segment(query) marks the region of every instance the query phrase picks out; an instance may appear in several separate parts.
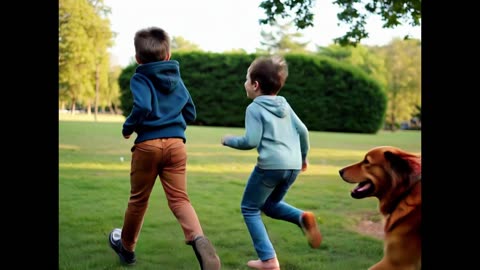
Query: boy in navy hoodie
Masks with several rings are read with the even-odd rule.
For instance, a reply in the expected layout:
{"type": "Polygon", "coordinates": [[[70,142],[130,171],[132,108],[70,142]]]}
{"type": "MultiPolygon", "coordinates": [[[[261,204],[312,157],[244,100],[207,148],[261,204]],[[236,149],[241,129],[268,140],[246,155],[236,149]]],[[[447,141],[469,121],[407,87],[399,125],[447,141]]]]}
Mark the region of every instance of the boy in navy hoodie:
{"type": "Polygon", "coordinates": [[[261,212],[272,218],[289,222],[295,224],[300,227],[307,238],[310,247],[316,248],[320,246],[322,238],[314,214],[294,207],[283,200],[287,192],[296,179],[299,173],[307,169],[307,156],[309,149],[308,129],[295,113],[284,97],[276,95],[284,85],[288,74],[288,67],[284,58],[279,56],[259,57],[253,61],[247,71],[246,80],[244,85],[247,97],[254,101],[246,108],[245,127],[245,136],[226,135],[220,140],[223,145],[242,150],[246,150],[256,148],[258,153],[257,163],[249,178],[244,191],[241,203],[241,211],[259,260],[248,260],[247,265],[252,268],[259,269],[279,270],[280,266],[276,254],[261,217],[261,212]]]}
{"type": "Polygon", "coordinates": [[[124,218],[123,227],[114,229],[109,236],[109,242],[111,247],[118,255],[122,263],[129,265],[137,262],[134,251],[142,226],[150,195],[158,176],[163,187],[169,208],[177,219],[183,231],[186,244],[192,245],[202,270],[219,270],[221,266],[220,260],[211,242],[205,237],[196,212],[190,202],[187,190],[186,168],[187,156],[185,145],[186,140],[185,131],[188,123],[194,121],[196,117],[196,110],[189,92],[181,79],[178,61],[171,60],[170,41],[169,35],[161,28],[151,27],[137,31],[134,38],[135,54],[136,61],[139,65],[130,81],[130,87],[133,97],[133,108],[123,125],[122,134],[125,139],[129,139],[134,132],[138,134],[131,149],[132,157],[130,175],[130,196],[124,218]]]}

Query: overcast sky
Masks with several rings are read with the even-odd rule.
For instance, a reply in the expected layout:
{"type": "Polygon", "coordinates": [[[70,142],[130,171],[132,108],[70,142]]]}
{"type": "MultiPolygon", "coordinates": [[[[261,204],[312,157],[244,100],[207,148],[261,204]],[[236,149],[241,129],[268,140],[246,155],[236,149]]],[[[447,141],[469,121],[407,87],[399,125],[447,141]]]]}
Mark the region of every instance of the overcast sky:
{"type": "MultiPolygon", "coordinates": [[[[228,50],[241,48],[252,54],[260,46],[261,30],[268,28],[259,24],[259,20],[266,17],[263,9],[259,8],[260,0],[179,0],[171,1],[149,0],[104,0],[105,4],[111,8],[112,12],[109,16],[111,22],[112,30],[117,33],[114,46],[111,50],[113,57],[112,61],[122,66],[128,65],[133,58],[134,54],[133,38],[136,31],[142,28],[153,26],[161,27],[172,36],[180,36],[187,40],[196,44],[204,51],[221,52],[228,50]]],[[[327,46],[333,43],[333,39],[341,36],[349,29],[348,25],[340,24],[336,16],[339,10],[332,0],[316,0],[314,26],[300,31],[304,37],[303,41],[310,41],[309,47],[313,50],[318,46],[327,46]]],[[[362,44],[369,45],[385,45],[396,37],[402,38],[406,35],[419,39],[421,38],[421,27],[404,26],[393,29],[384,29],[380,27],[383,23],[378,16],[373,16],[367,20],[366,28],[370,35],[368,39],[362,40],[362,44]]]]}

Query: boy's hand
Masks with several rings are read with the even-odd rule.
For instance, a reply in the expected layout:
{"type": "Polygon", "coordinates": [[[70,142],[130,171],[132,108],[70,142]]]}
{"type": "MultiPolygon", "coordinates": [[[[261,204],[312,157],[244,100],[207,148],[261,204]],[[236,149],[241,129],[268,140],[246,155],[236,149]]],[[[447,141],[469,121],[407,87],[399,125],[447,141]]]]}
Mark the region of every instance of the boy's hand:
{"type": "Polygon", "coordinates": [[[222,137],[221,142],[222,145],[225,145],[225,140],[231,137],[235,137],[232,135],[224,135],[226,136],[222,137]]]}
{"type": "Polygon", "coordinates": [[[304,160],[302,163],[302,166],[301,171],[303,172],[307,170],[308,164],[308,160],[304,160]]]}

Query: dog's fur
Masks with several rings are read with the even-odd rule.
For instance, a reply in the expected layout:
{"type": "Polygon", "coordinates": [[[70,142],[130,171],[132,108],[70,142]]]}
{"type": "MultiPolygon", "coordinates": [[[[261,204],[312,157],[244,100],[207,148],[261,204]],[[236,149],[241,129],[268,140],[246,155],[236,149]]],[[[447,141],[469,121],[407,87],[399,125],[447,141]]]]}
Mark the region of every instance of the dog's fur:
{"type": "Polygon", "coordinates": [[[381,260],[369,268],[369,270],[421,270],[421,156],[390,146],[379,146],[369,150],[362,161],[347,166],[338,171],[341,177],[345,182],[358,184],[351,192],[351,196],[356,199],[360,199],[373,196],[379,199],[379,210],[384,218],[384,255],[381,260]]]}

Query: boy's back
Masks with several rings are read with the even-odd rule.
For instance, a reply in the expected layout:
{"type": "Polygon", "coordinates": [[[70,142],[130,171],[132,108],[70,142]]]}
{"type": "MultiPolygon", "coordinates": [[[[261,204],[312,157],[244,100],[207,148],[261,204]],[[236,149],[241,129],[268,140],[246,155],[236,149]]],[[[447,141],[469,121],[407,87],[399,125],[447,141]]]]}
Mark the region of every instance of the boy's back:
{"type": "Polygon", "coordinates": [[[192,246],[202,270],[219,270],[221,266],[220,260],[212,244],[205,236],[195,210],[190,202],[187,190],[186,166],[187,162],[186,140],[185,131],[187,124],[195,119],[196,115],[195,107],[190,95],[180,76],[179,63],[170,59],[170,42],[168,34],[160,28],[152,27],[137,31],[134,40],[136,53],[135,57],[139,65],[131,79],[130,86],[133,97],[133,108],[123,125],[122,134],[127,140],[134,131],[138,135],[131,150],[132,156],[130,175],[130,196],[124,216],[124,223],[122,229],[114,229],[109,236],[109,244],[118,255],[121,261],[126,264],[134,264],[136,260],[134,251],[140,234],[151,193],[159,176],[169,207],[182,229],[185,243],[192,246]]]}
{"type": "Polygon", "coordinates": [[[187,141],[184,132],[188,123],[194,121],[196,117],[195,107],[190,95],[180,76],[179,62],[174,60],[160,61],[139,65],[131,79],[130,86],[134,100],[134,106],[131,113],[126,120],[123,126],[123,134],[131,134],[135,128],[137,134],[136,143],[155,138],[181,138],[187,141]]]}

